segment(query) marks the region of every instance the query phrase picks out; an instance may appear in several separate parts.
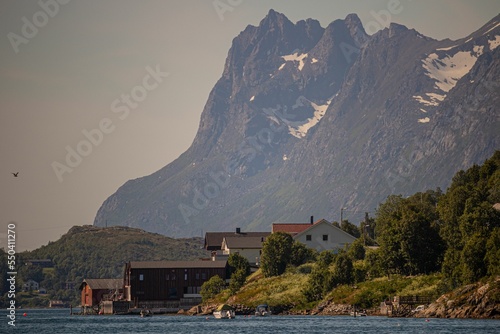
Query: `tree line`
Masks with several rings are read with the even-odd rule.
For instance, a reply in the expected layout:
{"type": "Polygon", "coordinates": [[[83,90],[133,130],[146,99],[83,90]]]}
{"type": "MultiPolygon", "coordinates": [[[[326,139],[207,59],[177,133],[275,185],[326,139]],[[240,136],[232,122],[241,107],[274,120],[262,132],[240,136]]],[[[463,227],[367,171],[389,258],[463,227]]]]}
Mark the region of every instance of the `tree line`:
{"type": "MultiPolygon", "coordinates": [[[[441,273],[440,293],[447,292],[459,286],[475,282],[487,276],[500,275],[500,150],[481,165],[474,165],[465,171],[459,171],[453,178],[450,186],[445,193],[440,189],[419,192],[407,197],[392,194],[378,207],[374,217],[362,222],[359,228],[346,221],[335,225],[359,238],[347,248],[334,251],[317,252],[294,240],[290,234],[280,232],[271,234],[263,244],[260,269],[265,277],[279,276],[291,267],[298,267],[310,262],[308,284],[301,290],[308,301],[322,300],[333,288],[343,284],[354,284],[382,276],[399,275],[413,275],[441,273]],[[364,245],[378,245],[368,248],[364,245]]],[[[235,294],[244,284],[245,278],[250,272],[237,269],[246,260],[238,255],[230,255],[230,262],[237,256],[239,265],[234,265],[233,275],[238,283],[233,283],[230,293],[235,294]]],[[[204,295],[205,301],[226,287],[215,278],[219,285],[204,295]]],[[[212,283],[208,281],[202,288],[202,292],[207,292],[212,283]]]]}

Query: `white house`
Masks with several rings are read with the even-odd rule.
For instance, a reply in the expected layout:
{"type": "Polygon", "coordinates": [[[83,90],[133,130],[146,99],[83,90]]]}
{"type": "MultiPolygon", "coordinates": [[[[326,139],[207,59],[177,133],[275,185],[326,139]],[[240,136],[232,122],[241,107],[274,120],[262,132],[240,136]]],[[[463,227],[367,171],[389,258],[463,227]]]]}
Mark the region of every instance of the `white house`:
{"type": "Polygon", "coordinates": [[[273,232],[278,231],[286,232],[292,234],[294,239],[306,245],[307,247],[315,249],[319,251],[328,250],[334,250],[343,249],[346,245],[350,244],[356,240],[356,238],[332,224],[324,219],[323,219],[311,224],[279,224],[275,227],[273,223],[273,232]]]}
{"type": "Polygon", "coordinates": [[[22,287],[23,292],[24,291],[28,291],[39,290],[39,283],[33,280],[30,279],[24,283],[22,287]]]}
{"type": "Polygon", "coordinates": [[[236,236],[227,236],[223,238],[221,249],[224,255],[228,255],[232,254],[237,253],[248,260],[251,265],[256,265],[260,262],[260,258],[262,249],[262,245],[265,240],[265,236],[260,236],[256,237],[252,236],[243,238],[236,236]]]}

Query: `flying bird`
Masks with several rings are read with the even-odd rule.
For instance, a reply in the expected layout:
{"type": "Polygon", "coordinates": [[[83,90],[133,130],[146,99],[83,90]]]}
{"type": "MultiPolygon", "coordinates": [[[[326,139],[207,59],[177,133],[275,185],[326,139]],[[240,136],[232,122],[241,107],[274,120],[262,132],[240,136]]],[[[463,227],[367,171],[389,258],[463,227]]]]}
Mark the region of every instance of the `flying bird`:
{"type": "Polygon", "coordinates": [[[17,173],[12,173],[14,177],[18,177],[19,172],[15,172],[17,173]]]}

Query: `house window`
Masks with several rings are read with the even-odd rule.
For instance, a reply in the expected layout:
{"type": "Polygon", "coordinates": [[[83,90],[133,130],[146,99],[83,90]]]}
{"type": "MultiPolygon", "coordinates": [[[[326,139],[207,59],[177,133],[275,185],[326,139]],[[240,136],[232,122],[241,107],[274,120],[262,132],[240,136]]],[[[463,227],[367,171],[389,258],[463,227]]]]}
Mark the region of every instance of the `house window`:
{"type": "Polygon", "coordinates": [[[170,280],[170,275],[168,274],[166,274],[166,279],[167,281],[170,280]]]}
{"type": "Polygon", "coordinates": [[[144,276],[145,275],[141,274],[139,276],[139,281],[143,281],[144,280],[144,276]]]}
{"type": "Polygon", "coordinates": [[[198,280],[199,280],[200,276],[200,274],[198,273],[195,274],[195,279],[198,280]]]}
{"type": "Polygon", "coordinates": [[[168,291],[168,298],[176,298],[177,296],[177,289],[175,288],[169,288],[168,291]]]}
{"type": "Polygon", "coordinates": [[[328,235],[323,235],[323,241],[328,241],[328,235]]]}
{"type": "Polygon", "coordinates": [[[207,276],[205,272],[204,271],[201,275],[202,280],[206,280],[207,276]]]}
{"type": "Polygon", "coordinates": [[[185,272],[184,279],[185,280],[187,281],[188,279],[188,274],[186,273],[185,272]]]}
{"type": "Polygon", "coordinates": [[[311,241],[312,240],[312,236],[310,235],[306,235],[306,241],[311,241]]]}

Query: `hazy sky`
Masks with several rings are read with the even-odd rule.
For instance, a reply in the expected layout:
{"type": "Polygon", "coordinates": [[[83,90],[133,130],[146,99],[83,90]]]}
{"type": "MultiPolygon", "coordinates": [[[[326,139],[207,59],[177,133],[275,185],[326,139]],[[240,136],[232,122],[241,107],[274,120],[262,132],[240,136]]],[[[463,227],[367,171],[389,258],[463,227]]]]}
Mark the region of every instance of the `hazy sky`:
{"type": "Polygon", "coordinates": [[[0,190],[0,248],[5,246],[8,223],[16,222],[17,250],[32,249],[57,239],[73,225],[91,224],[100,205],[126,181],[153,173],[176,158],[189,147],[195,135],[202,110],[211,89],[219,78],[232,40],[248,25],[258,25],[271,8],[286,15],[294,23],[301,19],[316,18],[324,28],[335,19],[343,19],[348,13],[357,13],[370,34],[389,22],[398,22],[436,39],[459,39],[476,30],[500,12],[500,1],[422,0],[297,1],[293,0],[174,0],[42,0],[38,1],[0,0],[0,190]],[[10,172],[20,172],[16,179],[10,172]],[[80,158],[69,152],[80,152],[80,158]]]}

